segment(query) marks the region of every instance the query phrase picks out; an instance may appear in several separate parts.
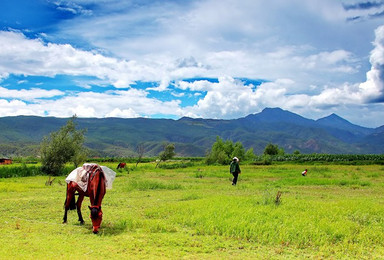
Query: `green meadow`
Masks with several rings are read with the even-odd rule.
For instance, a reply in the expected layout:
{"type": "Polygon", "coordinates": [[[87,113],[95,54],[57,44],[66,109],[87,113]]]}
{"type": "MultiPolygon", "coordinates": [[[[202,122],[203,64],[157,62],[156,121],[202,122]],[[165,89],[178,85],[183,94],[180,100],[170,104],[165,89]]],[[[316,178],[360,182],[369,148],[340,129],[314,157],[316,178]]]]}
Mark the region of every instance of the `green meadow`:
{"type": "MultiPolygon", "coordinates": [[[[133,170],[119,170],[112,189],[107,191],[103,201],[103,221],[99,234],[93,235],[88,211],[89,199],[85,198],[82,209],[86,224],[79,225],[76,211],[69,211],[68,224],[62,224],[63,206],[66,191],[65,176],[55,177],[51,185],[46,184],[48,176],[0,178],[0,259],[384,259],[384,165],[334,165],[330,164],[306,165],[291,164],[255,165],[241,165],[242,173],[236,186],[232,186],[228,166],[211,166],[191,164],[187,168],[159,169],[152,163],[143,163],[133,170]],[[300,176],[304,168],[308,168],[308,177],[300,176]]],[[[115,170],[117,163],[100,163],[115,170]]],[[[0,166],[9,169],[16,166],[0,166]]],[[[128,166],[133,169],[133,164],[128,166]]]]}

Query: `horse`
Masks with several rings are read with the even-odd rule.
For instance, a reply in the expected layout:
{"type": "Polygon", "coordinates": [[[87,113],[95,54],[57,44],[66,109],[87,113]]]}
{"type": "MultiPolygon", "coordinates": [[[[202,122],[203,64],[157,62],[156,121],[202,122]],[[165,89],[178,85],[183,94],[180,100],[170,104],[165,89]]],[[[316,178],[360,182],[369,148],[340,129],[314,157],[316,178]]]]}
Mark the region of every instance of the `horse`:
{"type": "Polygon", "coordinates": [[[106,187],[105,176],[103,170],[96,164],[90,166],[87,170],[88,179],[88,183],[86,192],[83,191],[76,182],[72,181],[67,184],[66,197],[65,204],[64,202],[65,211],[63,219],[63,223],[67,223],[67,214],[68,210],[72,210],[77,209],[77,212],[79,219],[80,224],[84,224],[84,220],[81,211],[81,207],[83,200],[85,196],[89,197],[90,199],[91,206],[88,206],[90,210],[90,217],[92,221],[93,229],[93,233],[97,234],[101,224],[102,220],[102,215],[101,204],[104,196],[106,192],[106,187]],[[75,195],[79,195],[77,202],[75,202],[75,195]],[[77,190],[78,194],[74,194],[77,190]]]}
{"type": "Polygon", "coordinates": [[[117,169],[121,169],[125,168],[126,164],[125,162],[122,162],[118,164],[117,169]]]}

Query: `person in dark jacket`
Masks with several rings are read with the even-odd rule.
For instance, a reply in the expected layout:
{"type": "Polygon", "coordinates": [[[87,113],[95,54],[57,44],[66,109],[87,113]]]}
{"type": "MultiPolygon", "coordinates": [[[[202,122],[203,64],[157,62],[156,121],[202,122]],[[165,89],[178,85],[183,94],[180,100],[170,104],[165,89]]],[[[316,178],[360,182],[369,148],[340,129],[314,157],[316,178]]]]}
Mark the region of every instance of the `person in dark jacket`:
{"type": "Polygon", "coordinates": [[[238,176],[241,172],[239,164],[239,159],[236,157],[234,157],[230,165],[230,172],[233,176],[234,177],[232,181],[232,185],[236,185],[237,184],[238,176]]]}

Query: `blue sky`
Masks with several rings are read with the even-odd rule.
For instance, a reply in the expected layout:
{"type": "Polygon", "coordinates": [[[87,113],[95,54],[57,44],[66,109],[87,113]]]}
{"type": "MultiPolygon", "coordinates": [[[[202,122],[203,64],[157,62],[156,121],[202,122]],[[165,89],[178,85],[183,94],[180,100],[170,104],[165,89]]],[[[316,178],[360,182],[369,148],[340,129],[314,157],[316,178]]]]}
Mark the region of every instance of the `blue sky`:
{"type": "Polygon", "coordinates": [[[384,1],[334,0],[283,0],[265,1],[243,0],[126,0],[73,0],[14,0],[0,2],[0,116],[28,115],[69,117],[75,114],[80,117],[138,117],[178,119],[183,116],[226,119],[237,118],[262,111],[266,107],[280,107],[309,118],[316,119],[335,113],[355,124],[374,128],[384,124],[384,1]]]}

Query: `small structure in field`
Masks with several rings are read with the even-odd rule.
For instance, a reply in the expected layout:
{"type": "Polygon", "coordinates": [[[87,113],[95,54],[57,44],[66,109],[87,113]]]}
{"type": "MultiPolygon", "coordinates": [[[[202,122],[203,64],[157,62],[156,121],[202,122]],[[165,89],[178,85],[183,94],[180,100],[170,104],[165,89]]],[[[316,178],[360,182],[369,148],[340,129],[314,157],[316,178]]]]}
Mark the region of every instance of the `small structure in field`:
{"type": "Polygon", "coordinates": [[[12,164],[12,159],[6,158],[0,158],[0,165],[3,165],[12,164]]]}

